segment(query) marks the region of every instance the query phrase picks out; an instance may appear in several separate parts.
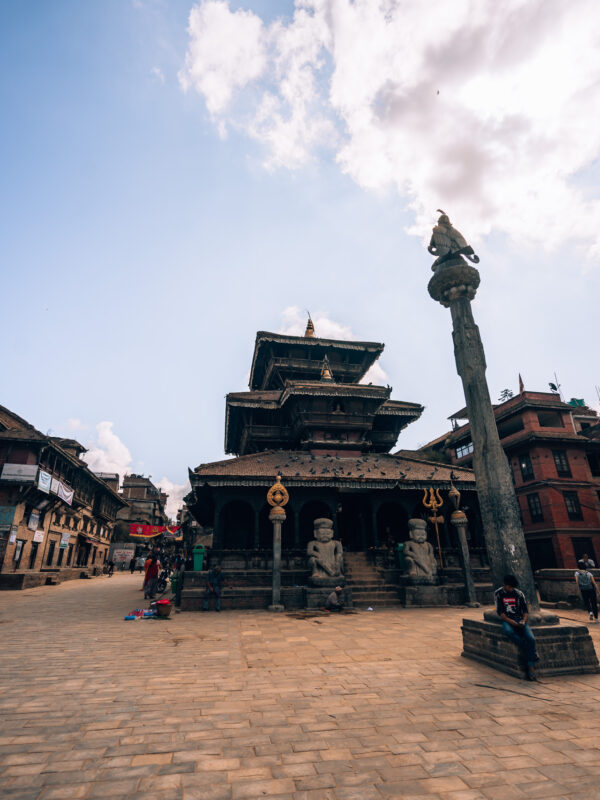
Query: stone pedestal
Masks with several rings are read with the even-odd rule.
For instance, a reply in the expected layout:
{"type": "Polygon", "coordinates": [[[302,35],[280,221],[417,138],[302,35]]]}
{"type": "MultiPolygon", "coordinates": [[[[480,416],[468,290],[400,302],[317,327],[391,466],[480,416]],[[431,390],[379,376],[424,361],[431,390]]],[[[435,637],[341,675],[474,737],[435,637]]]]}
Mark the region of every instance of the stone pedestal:
{"type": "MultiPolygon", "coordinates": [[[[586,626],[575,624],[544,624],[538,625],[531,625],[536,640],[538,653],[540,659],[535,668],[539,678],[569,674],[598,673],[600,669],[590,634],[586,626]]],[[[463,641],[463,651],[461,655],[518,678],[526,678],[526,665],[520,648],[503,634],[501,625],[497,622],[464,619],[462,627],[463,641]]]]}
{"type": "Polygon", "coordinates": [[[431,607],[448,606],[448,593],[446,587],[442,586],[422,583],[424,584],[406,584],[402,591],[404,605],[407,607],[431,607]]]}
{"type": "MultiPolygon", "coordinates": [[[[332,585],[328,587],[323,586],[319,587],[305,587],[305,608],[310,609],[323,608],[328,597],[334,589],[336,585],[332,585]]],[[[345,587],[340,597],[345,607],[352,607],[353,605],[351,588],[345,587]]]]}

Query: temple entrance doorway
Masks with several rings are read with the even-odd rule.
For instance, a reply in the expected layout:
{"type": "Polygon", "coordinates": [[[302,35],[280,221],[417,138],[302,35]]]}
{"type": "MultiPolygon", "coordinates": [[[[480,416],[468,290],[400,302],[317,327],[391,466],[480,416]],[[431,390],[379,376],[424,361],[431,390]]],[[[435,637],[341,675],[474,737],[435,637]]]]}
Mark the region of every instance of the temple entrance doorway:
{"type": "Polygon", "coordinates": [[[385,502],[379,507],[377,515],[378,537],[380,547],[403,542],[408,539],[408,515],[406,510],[403,505],[397,502],[385,502]]]}
{"type": "Polygon", "coordinates": [[[341,540],[344,550],[351,552],[364,551],[372,544],[372,534],[369,527],[370,515],[370,506],[366,499],[359,496],[343,495],[340,499],[337,509],[337,537],[341,540]]]}

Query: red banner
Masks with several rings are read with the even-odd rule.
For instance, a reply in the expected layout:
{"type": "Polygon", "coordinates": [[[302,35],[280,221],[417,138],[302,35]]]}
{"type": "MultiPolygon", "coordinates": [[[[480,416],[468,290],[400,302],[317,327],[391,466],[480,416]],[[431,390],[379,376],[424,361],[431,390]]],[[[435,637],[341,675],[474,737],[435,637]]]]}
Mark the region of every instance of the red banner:
{"type": "Polygon", "coordinates": [[[183,538],[179,532],[182,526],[149,525],[136,523],[130,523],[130,536],[141,538],[152,538],[165,533],[167,537],[179,541],[183,538]]]}

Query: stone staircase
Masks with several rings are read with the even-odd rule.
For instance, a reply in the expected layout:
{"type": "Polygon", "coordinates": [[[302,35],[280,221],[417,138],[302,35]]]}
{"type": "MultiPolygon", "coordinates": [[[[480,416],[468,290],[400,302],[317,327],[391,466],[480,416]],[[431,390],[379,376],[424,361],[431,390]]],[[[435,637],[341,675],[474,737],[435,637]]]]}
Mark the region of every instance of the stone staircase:
{"type": "Polygon", "coordinates": [[[395,606],[402,605],[399,595],[398,587],[392,584],[387,584],[377,568],[367,558],[366,552],[345,552],[344,557],[344,562],[346,582],[347,587],[351,589],[353,604],[358,607],[395,606]]]}

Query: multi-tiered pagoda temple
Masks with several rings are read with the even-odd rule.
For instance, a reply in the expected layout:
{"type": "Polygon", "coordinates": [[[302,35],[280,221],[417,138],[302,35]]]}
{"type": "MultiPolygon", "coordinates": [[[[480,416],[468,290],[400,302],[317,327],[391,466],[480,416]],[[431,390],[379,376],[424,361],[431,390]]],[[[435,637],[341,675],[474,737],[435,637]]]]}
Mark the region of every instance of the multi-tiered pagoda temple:
{"type": "MultiPolygon", "coordinates": [[[[281,537],[284,551],[302,551],[313,537],[314,518],[329,517],[346,552],[365,550],[408,539],[408,518],[424,515],[423,490],[430,487],[439,489],[444,497],[452,482],[463,492],[463,501],[471,518],[472,545],[480,545],[480,529],[473,471],[427,460],[408,450],[390,454],[403,428],[420,417],[423,405],[390,399],[392,387],[362,382],[385,347],[380,343],[332,340],[317,337],[310,319],[304,336],[291,336],[261,331],[257,333],[248,391],[228,394],[226,402],[225,450],[235,458],[200,465],[190,473],[192,491],[187,500],[191,512],[202,526],[213,530],[213,552],[270,550],[272,543],[272,526],[268,519],[267,490],[279,473],[291,496],[281,537]]],[[[453,549],[451,526],[445,521],[441,527],[442,547],[453,549]]],[[[440,511],[446,521],[451,511],[447,502],[440,511]]]]}

